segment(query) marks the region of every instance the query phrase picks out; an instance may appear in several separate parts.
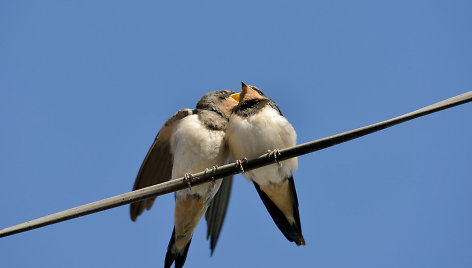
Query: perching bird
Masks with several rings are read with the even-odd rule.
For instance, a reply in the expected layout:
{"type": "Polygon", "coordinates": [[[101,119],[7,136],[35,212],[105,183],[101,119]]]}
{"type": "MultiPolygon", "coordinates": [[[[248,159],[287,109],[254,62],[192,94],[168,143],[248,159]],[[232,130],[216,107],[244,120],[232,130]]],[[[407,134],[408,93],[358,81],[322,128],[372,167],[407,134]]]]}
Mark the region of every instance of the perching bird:
{"type": "MultiPolygon", "coordinates": [[[[185,109],[178,112],[168,119],[157,135],[139,170],[133,189],[135,190],[180,177],[185,177],[191,182],[191,173],[199,172],[213,166],[223,165],[227,159],[229,154],[225,139],[225,131],[232,110],[237,104],[237,98],[233,91],[225,90],[219,90],[204,95],[199,101],[194,110],[185,109]]],[[[232,178],[225,178],[222,183],[221,179],[180,190],[175,193],[174,228],[168,247],[165,259],[165,267],[170,267],[175,260],[175,268],[182,267],[185,262],[192,237],[194,231],[205,212],[208,227],[207,238],[211,237],[211,246],[212,253],[216,244],[225,215],[231,188],[232,178]],[[211,203],[213,197],[215,202],[211,203]]],[[[133,222],[143,212],[145,208],[149,210],[156,199],[152,198],[131,204],[130,213],[133,222]]]]}
{"type": "MultiPolygon", "coordinates": [[[[296,133],[294,129],[278,108],[276,104],[257,88],[242,83],[242,89],[239,98],[239,104],[233,110],[227,129],[227,137],[229,146],[233,159],[252,158],[258,157],[270,151],[276,157],[278,149],[282,149],[296,145],[296,133]]],[[[288,240],[295,243],[299,246],[305,244],[301,229],[298,206],[298,201],[292,174],[297,168],[297,158],[290,159],[242,173],[248,180],[252,181],[259,195],[275,223],[288,240]]]]}

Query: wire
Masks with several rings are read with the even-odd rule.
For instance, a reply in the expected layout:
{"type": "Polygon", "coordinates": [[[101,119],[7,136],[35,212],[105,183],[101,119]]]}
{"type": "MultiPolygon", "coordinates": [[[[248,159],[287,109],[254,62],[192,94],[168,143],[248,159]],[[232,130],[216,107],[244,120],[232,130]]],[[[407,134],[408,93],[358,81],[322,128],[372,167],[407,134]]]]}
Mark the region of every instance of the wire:
{"type": "MultiPolygon", "coordinates": [[[[192,185],[196,185],[227,176],[239,173],[243,170],[248,171],[260,167],[274,163],[275,160],[280,161],[317,151],[357,138],[361,137],[398,124],[423,116],[472,101],[472,91],[459,95],[445,100],[412,112],[388,120],[328,137],[306,143],[289,148],[279,150],[279,154],[265,154],[257,158],[246,161],[242,161],[225,165],[220,167],[213,172],[200,172],[193,175],[192,185]]],[[[64,221],[120,206],[183,189],[188,187],[188,183],[183,177],[177,179],[119,195],[73,208],[3,229],[0,232],[0,237],[4,237],[64,221]]]]}

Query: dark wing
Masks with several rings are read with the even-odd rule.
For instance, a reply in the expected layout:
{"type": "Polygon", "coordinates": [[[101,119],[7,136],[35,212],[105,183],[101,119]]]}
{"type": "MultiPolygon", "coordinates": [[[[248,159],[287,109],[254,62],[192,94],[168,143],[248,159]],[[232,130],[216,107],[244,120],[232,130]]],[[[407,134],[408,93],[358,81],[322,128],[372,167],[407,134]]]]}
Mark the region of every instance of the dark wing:
{"type": "Polygon", "coordinates": [[[302,234],[299,213],[298,204],[298,200],[297,196],[294,182],[293,177],[287,178],[288,183],[282,183],[275,187],[270,188],[273,191],[271,195],[274,198],[278,197],[282,198],[282,201],[291,203],[292,207],[292,215],[295,220],[295,224],[293,225],[289,223],[286,216],[279,208],[264,190],[254,181],[254,185],[260,197],[273,220],[277,226],[286,238],[291,242],[295,242],[298,246],[305,245],[305,241],[302,234]],[[282,193],[289,191],[289,200],[283,199],[288,196],[282,193]]]}
{"type": "MultiPolygon", "coordinates": [[[[168,119],[158,133],[141,166],[137,176],[133,187],[133,191],[170,180],[172,174],[173,158],[171,150],[171,138],[177,123],[183,118],[194,113],[189,109],[185,109],[178,112],[168,119]]],[[[130,214],[132,221],[135,221],[138,216],[143,212],[145,208],[149,210],[155,201],[155,197],[130,204],[130,214]]]]}
{"type": "Polygon", "coordinates": [[[230,197],[233,180],[233,176],[224,177],[224,178],[218,191],[214,197],[206,213],[205,218],[207,222],[207,240],[210,239],[210,244],[211,254],[213,254],[223,223],[228,205],[230,197]]]}
{"type": "Polygon", "coordinates": [[[281,111],[277,105],[274,101],[270,100],[269,105],[274,109],[282,116],[283,116],[282,112],[281,111]]]}

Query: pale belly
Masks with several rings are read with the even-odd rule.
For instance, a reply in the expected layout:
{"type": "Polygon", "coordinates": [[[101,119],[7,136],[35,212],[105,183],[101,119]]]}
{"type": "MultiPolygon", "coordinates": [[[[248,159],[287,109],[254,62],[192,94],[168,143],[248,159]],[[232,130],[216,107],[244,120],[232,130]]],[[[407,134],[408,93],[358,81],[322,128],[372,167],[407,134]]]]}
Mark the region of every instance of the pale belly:
{"type": "MultiPolygon", "coordinates": [[[[266,107],[264,110],[253,116],[244,119],[238,116],[233,115],[230,120],[228,127],[227,134],[228,142],[233,159],[240,159],[244,157],[250,159],[266,154],[269,150],[282,149],[296,145],[296,135],[295,131],[291,125],[286,119],[271,108],[266,107]]],[[[278,183],[291,176],[293,172],[297,169],[297,158],[293,158],[288,160],[280,162],[280,165],[274,164],[249,171],[243,174],[247,179],[254,181],[262,186],[274,183],[278,183]]]]}
{"type": "MultiPolygon", "coordinates": [[[[225,144],[224,135],[223,131],[208,130],[198,119],[197,115],[192,115],[182,119],[178,126],[173,137],[173,142],[172,146],[174,155],[174,162],[172,172],[172,179],[183,177],[187,173],[196,173],[216,165],[220,166],[224,164],[228,156],[228,150],[225,144]]],[[[207,201],[211,200],[218,190],[222,180],[218,180],[214,183],[206,183],[181,190],[176,192],[176,199],[186,198],[190,195],[197,195],[203,198],[207,201]]]]}

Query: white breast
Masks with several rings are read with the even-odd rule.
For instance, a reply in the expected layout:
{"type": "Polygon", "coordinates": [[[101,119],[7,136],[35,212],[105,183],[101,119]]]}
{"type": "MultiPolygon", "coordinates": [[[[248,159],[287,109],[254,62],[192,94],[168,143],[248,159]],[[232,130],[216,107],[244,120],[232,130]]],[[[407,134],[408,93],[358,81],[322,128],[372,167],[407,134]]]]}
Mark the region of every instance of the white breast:
{"type": "MultiPolygon", "coordinates": [[[[202,171],[206,168],[216,165],[220,166],[224,164],[228,156],[228,150],[225,144],[224,135],[224,131],[208,130],[198,119],[198,115],[191,115],[182,119],[178,125],[172,138],[172,148],[174,156],[174,162],[172,172],[172,179],[182,177],[187,173],[194,173],[202,171]]],[[[176,198],[182,197],[191,194],[196,194],[209,199],[216,193],[221,183],[220,179],[213,187],[208,183],[203,184],[176,192],[176,198]]]]}
{"type": "MultiPolygon", "coordinates": [[[[230,119],[227,131],[227,137],[229,146],[233,159],[239,159],[246,157],[249,159],[261,156],[262,154],[266,154],[269,150],[282,149],[296,145],[296,132],[286,118],[282,116],[270,106],[266,106],[264,109],[255,115],[244,118],[233,114],[230,119]]],[[[277,183],[290,176],[297,168],[297,158],[294,158],[281,162],[281,166],[274,164],[253,170],[243,174],[247,178],[256,182],[262,186],[272,183],[277,183]]]]}

